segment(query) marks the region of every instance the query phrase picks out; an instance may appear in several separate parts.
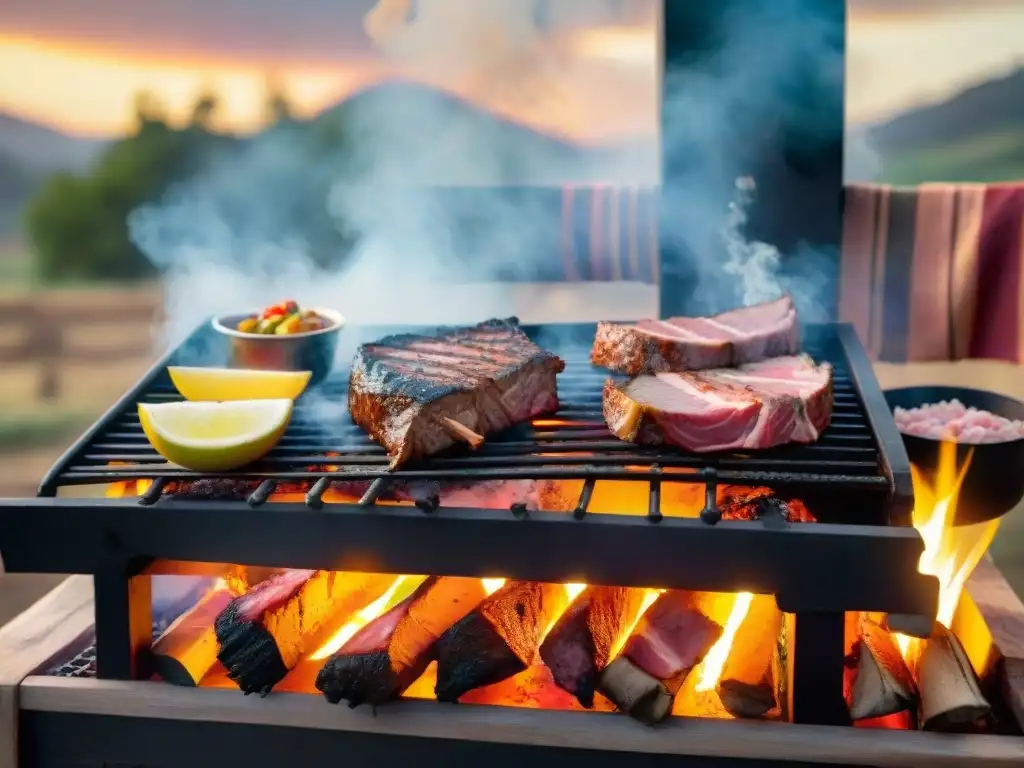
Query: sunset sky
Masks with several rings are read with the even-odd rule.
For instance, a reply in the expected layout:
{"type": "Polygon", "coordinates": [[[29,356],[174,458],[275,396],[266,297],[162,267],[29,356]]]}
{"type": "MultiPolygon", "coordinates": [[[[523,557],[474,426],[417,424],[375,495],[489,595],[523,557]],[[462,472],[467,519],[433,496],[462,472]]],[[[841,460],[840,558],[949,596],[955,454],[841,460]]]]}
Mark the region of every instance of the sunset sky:
{"type": "MultiPolygon", "coordinates": [[[[542,43],[522,0],[505,0],[500,26],[480,12],[485,0],[420,0],[419,35],[396,32],[387,6],[403,6],[402,0],[385,0],[368,30],[363,17],[376,3],[370,0],[3,0],[0,28],[0,110],[78,135],[111,136],[130,127],[135,94],[146,89],[157,96],[176,120],[184,119],[197,94],[208,87],[222,96],[221,126],[244,132],[260,125],[268,75],[282,83],[299,113],[309,115],[380,78],[414,69],[420,77],[538,126],[587,139],[643,132],[653,127],[656,96],[654,0],[559,0],[547,20],[551,34],[542,43]],[[423,39],[432,42],[428,67],[423,39]],[[555,95],[538,99],[543,88],[555,95]]],[[[851,123],[872,121],[924,102],[941,99],[962,88],[1024,64],[1024,2],[1017,0],[849,0],[851,16],[848,49],[848,112],[851,123]]]]}

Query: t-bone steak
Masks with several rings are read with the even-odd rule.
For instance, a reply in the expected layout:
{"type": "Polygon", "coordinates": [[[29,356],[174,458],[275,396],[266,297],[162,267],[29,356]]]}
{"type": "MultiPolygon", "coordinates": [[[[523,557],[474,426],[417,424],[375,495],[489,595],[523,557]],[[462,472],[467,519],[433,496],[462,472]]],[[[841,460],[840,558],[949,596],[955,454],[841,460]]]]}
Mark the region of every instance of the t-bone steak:
{"type": "Polygon", "coordinates": [[[830,422],[833,402],[831,365],[816,364],[806,355],[774,358],[734,368],[680,373],[661,373],[638,377],[626,383],[606,382],[603,396],[603,414],[610,430],[622,440],[645,445],[670,444],[694,453],[742,449],[764,449],[792,442],[807,443],[815,441],[830,422]]]}
{"type": "Polygon", "coordinates": [[[665,320],[641,320],[631,325],[603,322],[598,324],[591,359],[594,364],[631,376],[673,371],[698,370],[734,366],[780,356],[798,354],[801,345],[796,309],[790,297],[784,296],[778,300],[735,310],[711,317],[678,317],[665,320]]]}
{"type": "Polygon", "coordinates": [[[360,347],[353,362],[349,391],[349,407],[352,419],[389,452],[391,470],[409,460],[433,455],[450,447],[461,438],[451,428],[454,421],[478,435],[495,434],[515,424],[559,410],[555,376],[565,368],[561,358],[536,346],[521,329],[516,318],[488,320],[476,326],[440,329],[435,335],[406,334],[391,336],[360,347]]]}

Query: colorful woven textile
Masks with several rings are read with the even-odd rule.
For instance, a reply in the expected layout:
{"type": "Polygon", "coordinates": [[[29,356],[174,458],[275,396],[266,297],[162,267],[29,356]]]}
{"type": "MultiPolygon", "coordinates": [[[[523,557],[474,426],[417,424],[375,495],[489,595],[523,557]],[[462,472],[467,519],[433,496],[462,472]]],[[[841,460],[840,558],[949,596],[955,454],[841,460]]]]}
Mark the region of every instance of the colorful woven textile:
{"type": "Polygon", "coordinates": [[[1024,185],[931,184],[911,189],[873,185],[854,185],[846,188],[839,294],[839,320],[853,323],[874,359],[889,362],[905,362],[989,358],[1024,363],[1024,185]]]}

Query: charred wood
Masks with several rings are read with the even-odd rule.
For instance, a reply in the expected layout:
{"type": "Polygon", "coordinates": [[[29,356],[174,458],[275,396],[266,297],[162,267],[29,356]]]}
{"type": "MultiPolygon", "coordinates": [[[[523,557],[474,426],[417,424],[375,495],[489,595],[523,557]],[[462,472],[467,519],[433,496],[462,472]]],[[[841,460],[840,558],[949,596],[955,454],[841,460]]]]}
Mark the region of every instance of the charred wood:
{"type": "Polygon", "coordinates": [[[214,623],[219,647],[218,657],[230,676],[244,693],[268,693],[300,660],[304,654],[312,651],[353,612],[381,596],[395,579],[391,575],[303,570],[290,570],[277,575],[251,588],[243,595],[231,601],[214,623]]]}
{"type": "Polygon", "coordinates": [[[175,620],[153,645],[151,649],[154,671],[165,681],[177,686],[195,687],[216,663],[219,648],[214,625],[217,618],[237,595],[225,585],[213,589],[203,596],[195,606],[175,620]]]}
{"type": "Polygon", "coordinates": [[[702,660],[722,634],[722,628],[701,611],[694,593],[676,590],[663,593],[641,618],[622,651],[603,671],[600,678],[600,691],[622,711],[647,724],[655,724],[665,719],[671,712],[674,699],[689,674],[702,660]]]}
{"type": "Polygon", "coordinates": [[[977,677],[963,647],[954,634],[936,622],[931,638],[918,643],[920,650],[913,663],[920,697],[920,721],[924,730],[944,732],[970,732],[992,715],[992,707],[981,691],[977,677]]]}
{"type": "Polygon", "coordinates": [[[891,634],[862,614],[858,624],[858,636],[854,644],[849,662],[852,668],[852,681],[846,692],[847,705],[851,719],[855,721],[878,718],[904,711],[917,712],[917,691],[911,672],[891,634]]]}
{"type": "Polygon", "coordinates": [[[316,678],[316,686],[332,704],[347,701],[351,708],[365,703],[379,705],[396,698],[424,672],[435,656],[435,647],[440,637],[484,600],[486,593],[481,579],[450,577],[430,577],[420,585],[412,595],[362,628],[333,656],[324,664],[316,678]]]}
{"type": "Polygon", "coordinates": [[[738,629],[716,688],[723,705],[728,712],[738,718],[761,718],[777,705],[773,671],[773,664],[783,619],[774,597],[769,595],[754,595],[747,613],[738,629]]]}
{"type": "Polygon", "coordinates": [[[643,605],[646,590],[633,588],[591,586],[582,591],[558,621],[542,644],[540,650],[541,659],[550,670],[557,685],[574,696],[586,708],[592,708],[600,676],[611,660],[618,639],[630,629],[643,605]]]}
{"type": "Polygon", "coordinates": [[[730,486],[720,488],[717,504],[723,520],[738,520],[749,521],[762,519],[774,515],[789,523],[817,522],[816,518],[800,499],[782,499],[771,489],[764,487],[730,486]]]}
{"type": "Polygon", "coordinates": [[[434,693],[439,701],[454,702],[470,690],[503,681],[527,669],[535,658],[544,633],[564,610],[568,601],[568,595],[563,585],[515,581],[506,584],[445,632],[437,643],[437,679],[434,693]]]}

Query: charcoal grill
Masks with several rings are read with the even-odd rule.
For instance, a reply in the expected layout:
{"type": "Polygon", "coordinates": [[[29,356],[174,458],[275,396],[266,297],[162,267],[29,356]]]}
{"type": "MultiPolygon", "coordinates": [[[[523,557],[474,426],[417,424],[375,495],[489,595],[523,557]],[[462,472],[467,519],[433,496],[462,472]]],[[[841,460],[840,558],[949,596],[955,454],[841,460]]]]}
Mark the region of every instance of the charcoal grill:
{"type": "MultiPolygon", "coordinates": [[[[389,474],[385,454],[344,417],[323,422],[323,408],[303,399],[280,446],[258,467],[222,477],[259,482],[247,500],[182,500],[161,491],[170,483],[200,479],[200,475],[168,466],[150,447],[138,423],[135,403],[177,400],[165,371],[168,364],[223,364],[225,349],[206,326],[159,363],[63,456],[41,483],[38,499],[0,501],[0,540],[9,570],[93,573],[96,586],[97,668],[102,679],[131,679],[145,673],[135,663],[149,638],[148,576],[140,575],[155,560],[478,576],[508,575],[525,579],[775,594],[781,609],[796,616],[793,674],[793,717],[800,722],[842,722],[843,613],[851,609],[934,616],[938,581],[916,571],[924,543],[907,521],[912,500],[908,459],[864,351],[849,325],[810,326],[805,333],[807,351],[835,366],[835,421],[816,444],[753,454],[700,455],[624,444],[610,437],[600,416],[601,388],[608,374],[586,361],[593,325],[526,326],[536,343],[560,352],[568,363],[558,382],[563,409],[543,426],[518,426],[473,452],[462,448],[389,474]],[[583,491],[571,512],[376,506],[374,498],[390,480],[413,480],[428,483],[523,479],[583,479],[583,491]],[[773,487],[804,499],[822,521],[812,525],[788,525],[779,521],[716,523],[714,489],[718,483],[773,487]],[[648,516],[586,513],[595,482],[607,479],[647,484],[650,503],[648,516]],[[665,483],[703,483],[708,502],[700,520],[663,516],[659,497],[665,483]],[[56,499],[60,487],[139,479],[156,481],[141,499],[56,499]],[[332,480],[376,480],[363,504],[324,504],[323,495],[332,480]],[[277,484],[298,481],[312,484],[304,503],[264,503],[277,484]],[[670,474],[663,470],[680,466],[693,472],[670,474]]],[[[345,403],[346,370],[326,380],[316,398],[345,403]]],[[[408,328],[347,329],[349,344],[408,328]]]]}
{"type": "MultiPolygon", "coordinates": [[[[647,730],[623,717],[411,702],[371,713],[328,707],[313,696],[277,693],[262,701],[227,691],[195,691],[146,681],[143,651],[171,617],[152,615],[150,585],[153,570],[193,562],[425,573],[771,593],[789,615],[787,709],[798,724],[846,723],[842,694],[844,611],[866,610],[934,616],[938,582],[916,571],[924,543],[909,523],[912,496],[909,461],[864,352],[850,326],[823,325],[807,329],[807,351],[836,368],[835,422],[817,444],[746,455],[703,456],[623,445],[603,429],[599,394],[606,375],[585,360],[595,328],[581,325],[526,328],[531,337],[568,361],[558,383],[563,407],[552,426],[523,426],[491,440],[478,452],[459,451],[388,474],[384,454],[347,421],[319,424],[308,401],[300,403],[288,435],[260,467],[228,477],[256,481],[248,500],[181,500],[161,492],[194,474],[168,468],[149,449],[135,415],[136,402],[165,402],[176,397],[164,370],[168,363],[223,364],[225,351],[205,328],[159,363],[59,460],[31,500],[0,500],[0,551],[8,570],[89,574],[95,587],[95,623],[68,614],[57,630],[40,635],[21,676],[49,669],[54,677],[31,676],[18,686],[22,764],[52,768],[89,765],[319,765],[340,757],[360,764],[403,765],[432,751],[431,764],[519,766],[531,760],[554,759],[564,766],[610,767],[639,756],[649,765],[805,764],[958,765],[957,749],[931,735],[692,720],[647,730]],[[372,500],[394,478],[429,483],[518,478],[583,480],[576,508],[566,513],[378,506],[372,500]],[[822,522],[792,526],[778,520],[715,523],[713,486],[724,483],[768,486],[804,499],[822,522]],[[596,483],[606,478],[648,485],[648,516],[588,513],[596,483]],[[709,490],[702,520],[664,515],[660,494],[667,483],[701,483],[709,490]],[[155,481],[143,499],[74,499],[57,497],[61,487],[138,479],[155,481]],[[323,503],[331,480],[374,479],[366,505],[323,503]],[[267,502],[275,486],[296,480],[312,482],[305,503],[267,502]]],[[[758,124],[775,128],[766,141],[728,148],[758,181],[761,200],[751,217],[751,235],[790,250],[798,241],[824,251],[838,245],[843,113],[840,88],[829,82],[825,91],[802,93],[820,119],[808,136],[804,107],[757,115],[758,124]]],[[[791,39],[766,28],[790,24],[768,0],[696,1],[666,3],[663,52],[668,66],[697,60],[731,13],[755,14],[767,39],[791,39]]],[[[657,273],[663,316],[703,310],[693,262],[678,243],[662,242],[657,273]]],[[[1020,764],[1020,748],[978,738],[958,756],[981,756],[994,765],[1020,764]]],[[[836,49],[843,48],[844,2],[806,4],[835,30],[836,49]]],[[[343,372],[322,384],[322,395],[344,402],[346,377],[343,372]]],[[[378,328],[361,330],[363,341],[406,329],[378,328]]],[[[731,178],[707,191],[727,203],[731,178]]],[[[666,157],[664,179],[681,171],[666,157]]],[[[342,344],[360,341],[350,327],[342,344]]]]}

